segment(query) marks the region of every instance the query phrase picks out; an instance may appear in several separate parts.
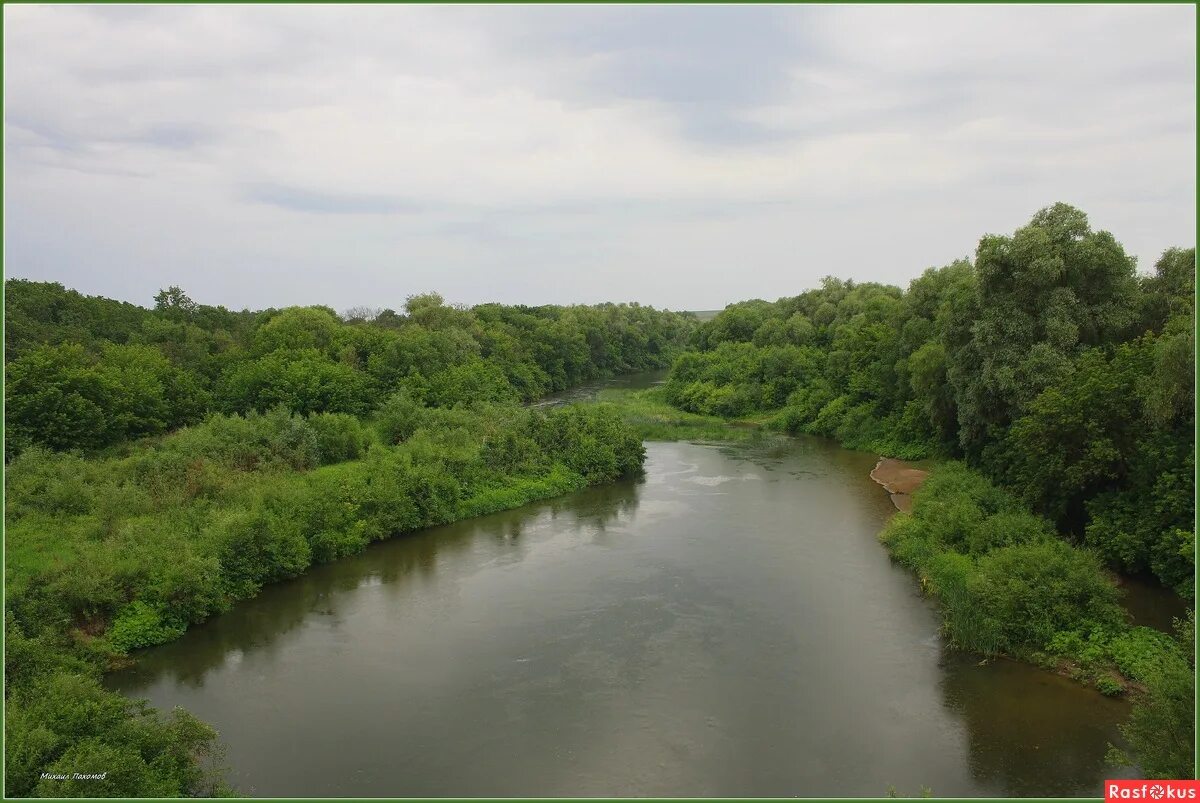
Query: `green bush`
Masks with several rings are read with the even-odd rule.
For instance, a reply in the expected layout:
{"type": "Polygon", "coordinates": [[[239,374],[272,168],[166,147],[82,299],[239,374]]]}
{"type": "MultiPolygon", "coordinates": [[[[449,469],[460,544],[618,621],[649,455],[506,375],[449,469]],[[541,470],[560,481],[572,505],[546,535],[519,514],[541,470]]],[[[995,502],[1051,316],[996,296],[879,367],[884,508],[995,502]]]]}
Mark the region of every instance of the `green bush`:
{"type": "Polygon", "coordinates": [[[218,752],[216,732],[179,708],[164,718],[142,704],[103,689],[91,673],[69,674],[55,671],[11,692],[6,705],[6,795],[16,796],[67,797],[96,795],[129,798],[145,796],[179,797],[224,795],[227,790],[217,777],[206,768],[205,758],[218,752]],[[107,773],[99,780],[73,780],[72,773],[107,773]],[[68,780],[42,779],[42,772],[67,775],[68,780]]]}
{"type": "Polygon", "coordinates": [[[1087,631],[1079,629],[1055,633],[1045,647],[1045,651],[1051,655],[1073,661],[1086,670],[1093,670],[1105,664],[1109,659],[1110,634],[1102,629],[1087,631]]]}
{"type": "Polygon", "coordinates": [[[1125,627],[1117,590],[1094,555],[1052,537],[1044,521],[1020,510],[1020,503],[962,464],[946,463],[935,468],[915,495],[912,513],[893,516],[880,537],[894,557],[917,572],[925,589],[940,599],[946,635],[957,645],[974,651],[1028,657],[1044,650],[1089,661],[1081,633],[1098,633],[1101,647],[1094,660],[1104,659],[1104,634],[1118,632],[1125,627]]]}
{"type": "Polygon", "coordinates": [[[107,639],[114,648],[121,652],[127,652],[132,649],[160,644],[175,639],[184,632],[184,627],[164,624],[162,611],[138,599],[123,607],[106,633],[107,639]]]}
{"type": "MultiPolygon", "coordinates": [[[[1136,763],[1146,778],[1190,778],[1195,776],[1195,684],[1196,672],[1194,664],[1195,636],[1195,610],[1190,610],[1185,620],[1176,620],[1176,647],[1172,650],[1162,649],[1156,660],[1143,660],[1137,665],[1147,692],[1137,698],[1129,721],[1121,730],[1134,752],[1134,759],[1118,754],[1112,757],[1125,764],[1136,763]]],[[[1147,647],[1146,652],[1153,652],[1154,648],[1147,647]]],[[[1148,641],[1150,635],[1140,634],[1148,641]]]]}
{"type": "Polygon", "coordinates": [[[1179,647],[1173,638],[1159,631],[1145,627],[1133,627],[1112,638],[1108,645],[1108,651],[1119,670],[1127,677],[1140,682],[1146,682],[1155,671],[1165,663],[1179,659],[1179,647]]]}
{"type": "Polygon", "coordinates": [[[359,459],[363,455],[371,441],[366,429],[359,420],[347,414],[326,412],[310,415],[306,421],[313,431],[320,465],[326,465],[359,459]]]}
{"type": "Polygon", "coordinates": [[[1001,633],[1001,649],[1017,655],[1040,649],[1059,631],[1074,628],[1115,630],[1123,624],[1124,614],[1119,604],[1119,593],[1094,556],[1057,540],[999,548],[982,556],[977,561],[978,574],[969,588],[974,602],[985,618],[995,622],[1001,633]]]}
{"type": "Polygon", "coordinates": [[[403,442],[412,436],[421,425],[425,415],[425,407],[406,390],[401,390],[388,398],[376,413],[375,420],[384,443],[392,445],[403,442]]]}

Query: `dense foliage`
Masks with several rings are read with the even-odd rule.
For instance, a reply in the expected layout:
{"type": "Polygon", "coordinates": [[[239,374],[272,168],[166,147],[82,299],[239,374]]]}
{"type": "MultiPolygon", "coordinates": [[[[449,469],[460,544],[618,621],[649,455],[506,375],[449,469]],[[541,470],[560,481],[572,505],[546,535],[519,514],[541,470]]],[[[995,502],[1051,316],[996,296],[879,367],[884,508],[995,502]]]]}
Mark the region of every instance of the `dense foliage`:
{"type": "Polygon", "coordinates": [[[974,259],[927,271],[906,289],[826,279],[823,287],[772,303],[757,300],[735,304],[696,329],[690,350],[676,361],[665,389],[667,401],[691,413],[736,417],[775,411],[775,425],[785,430],[835,437],[849,446],[907,458],[941,455],[960,458],[1012,491],[1029,508],[1095,550],[1109,566],[1131,573],[1152,572],[1165,584],[1191,598],[1194,578],[1194,250],[1169,249],[1149,274],[1141,275],[1110,233],[1093,231],[1080,211],[1060,203],[1041,212],[1011,236],[985,236],[974,259]]]}
{"type": "Polygon", "coordinates": [[[221,794],[214,731],[182,710],[165,716],[101,687],[101,671],[130,650],[167,641],[271,583],[357,551],[380,538],[513,506],[637,473],[645,457],[640,437],[610,407],[562,407],[539,412],[514,403],[587,378],[666,364],[693,322],[687,317],[636,306],[551,308],[447,307],[435,295],[410,299],[404,316],[389,312],[342,321],[322,307],[240,314],[196,305],[175,288],[160,294],[155,311],[83,296],[55,285],[9,282],[6,484],[6,792],[10,795],[176,796],[221,794]],[[76,779],[74,773],[106,773],[104,780],[76,779]]]}
{"type": "MultiPolygon", "coordinates": [[[[1136,702],[1130,719],[1122,730],[1146,778],[1195,778],[1195,618],[1193,609],[1185,621],[1177,621],[1177,652],[1164,651],[1162,660],[1147,662],[1139,668],[1148,693],[1136,702]]],[[[1116,763],[1132,764],[1134,760],[1118,751],[1114,757],[1116,763]]]]}
{"type": "Polygon", "coordinates": [[[880,537],[896,559],[918,573],[922,586],[939,598],[948,636],[955,644],[981,653],[1026,656],[1046,649],[1069,632],[1087,641],[1092,633],[1114,633],[1123,628],[1124,619],[1116,591],[1093,554],[1072,547],[1056,537],[1046,521],[1026,511],[1019,501],[961,463],[939,464],[916,493],[911,514],[894,516],[880,537]]]}
{"type": "Polygon", "coordinates": [[[430,294],[409,298],[403,315],[387,310],[340,318],[325,306],[240,313],[194,303],[177,287],[158,294],[153,311],[103,298],[88,297],[54,284],[9,279],[6,283],[6,458],[34,444],[57,450],[100,448],[201,421],[206,414],[263,412],[281,405],[295,413],[369,414],[399,390],[435,407],[463,402],[531,400],[599,376],[668,366],[694,322],[690,317],[634,304],[560,307],[482,305],[467,309],[444,304],[440,296],[430,294]]]}
{"type": "Polygon", "coordinates": [[[1177,639],[1147,627],[1130,627],[1119,603],[1118,591],[1092,551],[1074,548],[1056,536],[1046,520],[1027,511],[1022,502],[961,463],[951,462],[939,465],[916,493],[911,513],[894,515],[880,537],[894,557],[917,573],[923,589],[938,598],[946,635],[954,645],[987,655],[1003,654],[1036,662],[1094,684],[1103,694],[1120,694],[1130,687],[1138,689],[1132,717],[1123,730],[1136,758],[1114,751],[1113,758],[1122,763],[1138,763],[1146,778],[1185,778],[1194,776],[1194,612],[1190,613],[1177,639]]]}
{"type": "Polygon", "coordinates": [[[765,430],[751,422],[731,422],[721,417],[687,412],[674,407],[665,401],[663,390],[657,387],[640,390],[605,389],[598,394],[598,402],[613,408],[624,422],[634,430],[642,440],[651,441],[761,441],[767,438],[781,439],[785,436],[765,430]]]}

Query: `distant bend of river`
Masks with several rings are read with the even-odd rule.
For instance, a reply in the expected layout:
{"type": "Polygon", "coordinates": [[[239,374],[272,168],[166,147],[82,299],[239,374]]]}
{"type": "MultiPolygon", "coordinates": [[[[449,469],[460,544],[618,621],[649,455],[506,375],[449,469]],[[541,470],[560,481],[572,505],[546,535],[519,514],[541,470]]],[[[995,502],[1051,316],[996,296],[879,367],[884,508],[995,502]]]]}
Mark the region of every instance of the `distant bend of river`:
{"type": "Polygon", "coordinates": [[[890,787],[913,797],[928,786],[936,796],[1100,796],[1108,741],[1118,743],[1129,705],[1049,673],[1007,661],[983,663],[944,648],[934,607],[876,540],[893,504],[868,475],[875,458],[814,438],[766,446],[647,443],[646,477],[390,540],[263,592],[173,643],[139,653],[135,668],[109,676],[111,686],[167,709],[180,704],[217,728],[227,749],[228,778],[241,792],[256,796],[788,796],[884,796],[890,787]]]}

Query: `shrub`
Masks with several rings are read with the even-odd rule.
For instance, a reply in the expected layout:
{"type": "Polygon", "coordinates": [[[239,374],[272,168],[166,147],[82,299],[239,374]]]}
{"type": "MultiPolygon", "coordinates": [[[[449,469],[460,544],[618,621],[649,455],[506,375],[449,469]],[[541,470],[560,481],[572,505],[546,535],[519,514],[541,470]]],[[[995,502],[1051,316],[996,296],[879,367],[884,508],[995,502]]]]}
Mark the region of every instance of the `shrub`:
{"type": "MultiPolygon", "coordinates": [[[[1191,778],[1195,776],[1195,669],[1188,657],[1179,651],[1174,658],[1168,658],[1154,665],[1145,676],[1146,696],[1136,702],[1128,723],[1120,729],[1135,752],[1137,763],[1146,778],[1191,778]]],[[[1188,649],[1193,649],[1193,641],[1186,644],[1188,649]]],[[[1126,758],[1122,763],[1133,763],[1126,758]]]]}
{"type": "Polygon", "coordinates": [[[393,444],[402,443],[412,436],[421,425],[425,411],[425,407],[406,390],[401,390],[388,398],[376,413],[376,423],[385,444],[393,444]]]}
{"type": "Polygon", "coordinates": [[[940,598],[946,634],[957,646],[984,653],[1000,652],[1027,657],[1042,649],[1090,662],[1104,660],[1105,634],[1118,632],[1125,626],[1116,589],[1093,554],[1052,537],[1046,522],[1020,509],[1020,504],[978,474],[957,463],[938,465],[915,494],[912,514],[893,516],[880,537],[895,559],[916,571],[925,589],[940,598]],[[1089,658],[1083,634],[1097,633],[1098,652],[1089,658]]]}
{"type": "Polygon", "coordinates": [[[135,600],[122,609],[106,633],[107,640],[119,651],[126,652],[132,649],[160,644],[174,639],[183,633],[184,627],[164,624],[162,611],[140,600],[135,600]]]}
{"type": "Polygon", "coordinates": [[[370,441],[367,431],[357,418],[343,413],[319,413],[308,416],[307,422],[314,434],[319,464],[326,465],[358,459],[364,454],[370,441]]]}
{"type": "Polygon", "coordinates": [[[1109,653],[1120,671],[1127,677],[1142,682],[1150,678],[1154,671],[1166,662],[1180,659],[1178,646],[1174,639],[1159,631],[1145,627],[1134,627],[1115,636],[1108,645],[1109,653]]]}
{"type": "Polygon", "coordinates": [[[1000,548],[981,556],[977,561],[978,573],[969,586],[974,606],[999,629],[1001,649],[1017,656],[1042,648],[1062,629],[1117,629],[1124,623],[1117,588],[1105,575],[1095,556],[1058,540],[1049,540],[1000,548]]]}

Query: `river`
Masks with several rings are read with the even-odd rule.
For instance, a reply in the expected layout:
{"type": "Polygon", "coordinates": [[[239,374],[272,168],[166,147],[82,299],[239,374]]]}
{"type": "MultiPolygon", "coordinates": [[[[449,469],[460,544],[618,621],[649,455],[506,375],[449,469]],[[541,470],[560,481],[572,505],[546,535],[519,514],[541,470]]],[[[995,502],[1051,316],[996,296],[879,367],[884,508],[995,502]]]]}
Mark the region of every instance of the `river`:
{"type": "Polygon", "coordinates": [[[271,588],[173,643],[138,653],[136,667],[108,676],[113,687],[167,709],[180,704],[217,728],[227,749],[228,778],[243,793],[259,796],[560,796],[628,795],[745,796],[918,794],[926,786],[937,796],[1100,796],[1104,777],[1117,777],[1102,759],[1129,705],[1049,673],[1007,661],[985,662],[948,651],[939,636],[937,613],[908,572],[893,564],[875,537],[893,508],[887,494],[867,477],[875,458],[815,438],[770,445],[647,444],[646,477],[401,537],[271,588]]]}

